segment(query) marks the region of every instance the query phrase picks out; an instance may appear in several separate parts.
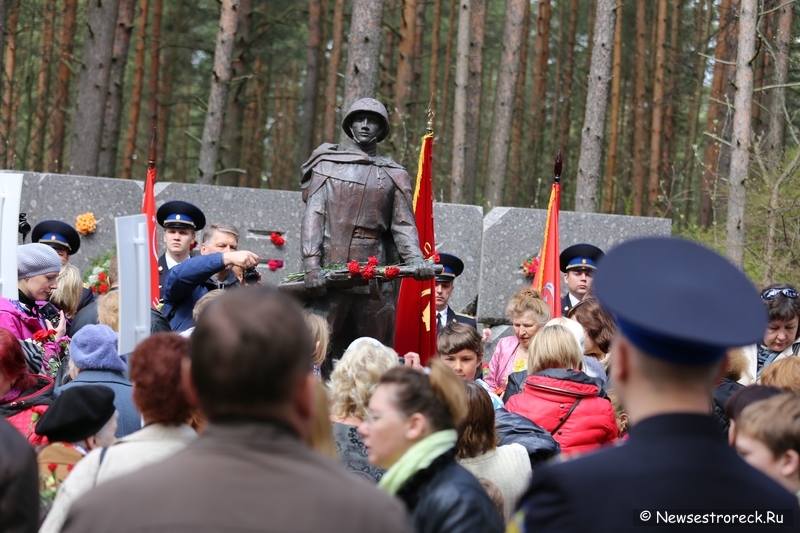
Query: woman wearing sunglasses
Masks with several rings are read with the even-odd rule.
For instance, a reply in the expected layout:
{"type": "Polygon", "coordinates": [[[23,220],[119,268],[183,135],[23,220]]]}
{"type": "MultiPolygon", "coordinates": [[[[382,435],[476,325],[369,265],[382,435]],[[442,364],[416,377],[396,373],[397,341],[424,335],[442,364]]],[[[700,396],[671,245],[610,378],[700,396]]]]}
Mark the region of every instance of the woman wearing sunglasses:
{"type": "Polygon", "coordinates": [[[797,289],[793,286],[785,284],[775,284],[768,287],[762,291],[761,297],[766,307],[769,317],[769,322],[762,343],[744,348],[744,352],[747,357],[749,365],[740,382],[746,385],[757,382],[764,368],[777,360],[793,356],[797,356],[800,352],[800,330],[798,326],[800,319],[800,301],[797,289]]]}

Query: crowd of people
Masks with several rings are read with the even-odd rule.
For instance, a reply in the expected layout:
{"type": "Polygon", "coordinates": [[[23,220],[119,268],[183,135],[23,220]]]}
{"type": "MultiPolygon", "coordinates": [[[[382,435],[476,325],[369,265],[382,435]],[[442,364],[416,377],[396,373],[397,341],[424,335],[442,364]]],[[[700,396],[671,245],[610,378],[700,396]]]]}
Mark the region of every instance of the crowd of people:
{"type": "MultiPolygon", "coordinates": [[[[243,287],[232,267],[251,268],[256,254],[238,251],[236,228],[214,224],[198,255],[175,262],[166,276],[167,315],[153,309],[153,333],[130,354],[118,355],[118,292],[84,301],[79,278],[47,239],[18,247],[19,298],[0,300],[0,456],[0,523],[3,531],[147,531],[204,530],[489,532],[630,530],[632,509],[783,510],[785,523],[799,525],[800,471],[800,303],[795,286],[780,283],[757,292],[742,274],[723,259],[698,245],[671,238],[628,241],[604,257],[590,248],[566,249],[562,262],[565,279],[579,278],[584,292],[565,296],[566,317],[551,318],[551,309],[536,289],[524,288],[506,306],[512,334],[500,339],[484,366],[486,339],[474,320],[449,312],[448,299],[464,263],[443,253],[446,267],[437,281],[437,356],[423,366],[415,353],[400,354],[372,337],[353,340],[325,380],[319,368],[331,357],[329,323],[274,287],[243,287]],[[650,285],[642,274],[670,270],[662,286],[650,285]],[[637,296],[645,284],[653,296],[645,303],[637,296]]],[[[111,262],[110,283],[117,287],[116,261],[111,262]]]]}

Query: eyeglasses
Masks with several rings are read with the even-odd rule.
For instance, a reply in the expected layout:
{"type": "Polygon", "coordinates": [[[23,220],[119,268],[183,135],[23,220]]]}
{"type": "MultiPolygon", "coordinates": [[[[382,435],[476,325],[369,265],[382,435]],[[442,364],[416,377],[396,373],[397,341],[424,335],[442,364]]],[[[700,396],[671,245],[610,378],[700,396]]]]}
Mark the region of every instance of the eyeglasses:
{"type": "Polygon", "coordinates": [[[775,298],[778,294],[781,294],[788,298],[792,299],[796,299],[798,297],[798,293],[794,289],[786,287],[787,288],[773,288],[764,290],[761,294],[761,298],[765,300],[771,300],[775,298]]]}

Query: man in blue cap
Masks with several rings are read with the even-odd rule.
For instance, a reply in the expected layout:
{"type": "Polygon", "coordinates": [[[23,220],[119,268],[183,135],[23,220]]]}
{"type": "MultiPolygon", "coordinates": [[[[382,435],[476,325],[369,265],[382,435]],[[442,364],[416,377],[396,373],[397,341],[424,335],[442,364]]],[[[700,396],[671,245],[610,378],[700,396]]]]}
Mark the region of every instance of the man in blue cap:
{"type": "Polygon", "coordinates": [[[564,274],[564,281],[567,285],[568,291],[561,301],[562,315],[564,315],[581,300],[592,288],[593,276],[597,266],[597,262],[604,256],[604,252],[599,248],[590,244],[581,243],[570,246],[563,251],[560,256],[560,269],[564,274]]]}
{"type": "Polygon", "coordinates": [[[711,412],[713,386],[727,371],[727,348],[756,343],[763,335],[767,320],[758,292],[740,270],[718,254],[690,241],[660,237],[628,241],[608,253],[597,271],[594,292],[599,302],[614,316],[620,330],[611,347],[611,380],[632,425],[627,442],[578,459],[538,469],[510,530],[545,532],[553,531],[598,532],[644,531],[640,526],[697,523],[723,526],[725,531],[758,531],[766,529],[767,509],[779,513],[784,525],[800,526],[800,511],[796,497],[771,479],[744,462],[726,442],[711,412]]]}
{"type": "Polygon", "coordinates": [[[157,210],[156,217],[158,222],[164,229],[164,240],[166,252],[159,257],[158,261],[160,297],[163,301],[166,277],[170,269],[189,258],[192,245],[196,240],[196,231],[202,230],[205,226],[206,220],[202,211],[192,204],[184,201],[168,201],[157,210]]]}
{"type": "Polygon", "coordinates": [[[437,317],[437,329],[439,333],[451,322],[456,322],[463,323],[477,329],[477,324],[474,317],[456,312],[449,307],[449,301],[453,291],[455,279],[464,271],[464,264],[462,260],[455,255],[444,253],[439,254],[440,259],[439,263],[443,266],[443,272],[436,276],[435,291],[437,317]]]}
{"type": "MultiPolygon", "coordinates": [[[[80,236],[75,228],[65,222],[57,220],[44,220],[35,225],[31,233],[31,242],[45,244],[53,248],[58,254],[61,260],[62,265],[67,264],[71,256],[78,252],[81,244],[80,236]]],[[[94,294],[88,286],[84,285],[81,298],[76,311],[79,311],[94,301],[94,294]]]]}

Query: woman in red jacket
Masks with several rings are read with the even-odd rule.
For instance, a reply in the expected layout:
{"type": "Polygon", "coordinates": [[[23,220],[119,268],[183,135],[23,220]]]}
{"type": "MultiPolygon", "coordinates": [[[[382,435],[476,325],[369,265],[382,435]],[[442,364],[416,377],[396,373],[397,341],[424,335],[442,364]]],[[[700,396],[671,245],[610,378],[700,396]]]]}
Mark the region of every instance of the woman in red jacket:
{"type": "Polygon", "coordinates": [[[563,454],[585,452],[615,441],[619,435],[612,404],[607,398],[598,396],[602,390],[596,381],[581,371],[583,361],[582,350],[573,334],[563,326],[555,325],[541,330],[531,343],[527,377],[522,393],[512,396],[506,404],[506,410],[522,415],[548,430],[559,443],[563,454]]]}

